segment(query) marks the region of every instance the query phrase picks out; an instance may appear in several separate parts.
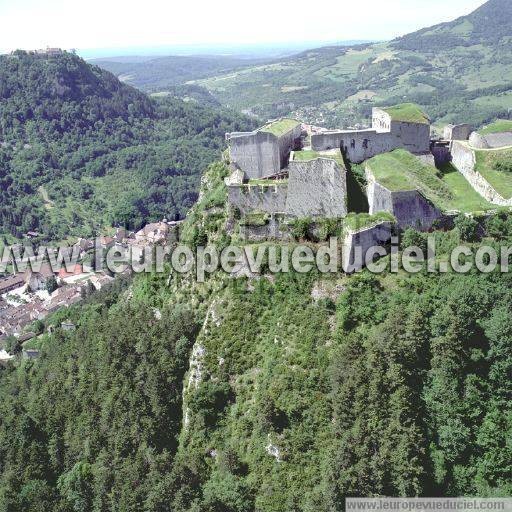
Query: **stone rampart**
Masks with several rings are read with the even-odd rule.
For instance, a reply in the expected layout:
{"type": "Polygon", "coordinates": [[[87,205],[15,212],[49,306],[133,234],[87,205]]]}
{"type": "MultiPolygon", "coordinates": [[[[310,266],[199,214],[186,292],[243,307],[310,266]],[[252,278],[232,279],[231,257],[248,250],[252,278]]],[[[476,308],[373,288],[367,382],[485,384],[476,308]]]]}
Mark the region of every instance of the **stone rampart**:
{"type": "Polygon", "coordinates": [[[254,212],[270,213],[285,212],[288,187],[286,183],[274,185],[234,185],[228,186],[228,201],[231,206],[239,209],[242,214],[254,212]]]}
{"type": "Polygon", "coordinates": [[[350,162],[359,163],[380,154],[392,151],[396,149],[404,149],[416,154],[428,153],[430,149],[430,126],[427,124],[390,121],[388,125],[380,119],[379,129],[374,128],[366,130],[360,130],[354,131],[350,130],[330,131],[314,134],[311,137],[312,150],[321,151],[340,148],[350,162]],[[389,125],[389,131],[385,130],[389,125]]]}
{"type": "Polygon", "coordinates": [[[512,206],[512,199],[506,199],[502,197],[480,173],[476,169],[476,157],[474,151],[464,143],[454,141],[451,147],[452,161],[454,165],[461,173],[476,191],[485,199],[491,203],[501,206],[512,206]]]}
{"type": "Polygon", "coordinates": [[[230,158],[231,162],[244,172],[246,177],[250,179],[256,179],[264,176],[273,174],[281,169],[281,156],[278,138],[272,133],[256,131],[254,132],[229,134],[228,137],[230,148],[230,158]]]}
{"type": "Polygon", "coordinates": [[[385,221],[373,226],[353,231],[347,231],[343,240],[342,253],[342,264],[345,271],[350,273],[361,270],[365,265],[365,257],[368,251],[371,247],[387,245],[391,239],[393,228],[393,223],[389,221],[385,221]]]}
{"type": "Polygon", "coordinates": [[[301,126],[299,123],[296,127],[280,136],[274,134],[264,130],[258,130],[251,132],[236,132],[226,134],[226,138],[229,143],[230,151],[230,162],[244,172],[246,177],[250,179],[256,179],[265,176],[269,176],[278,172],[287,165],[291,150],[296,149],[300,142],[301,132],[301,126]]]}
{"type": "Polygon", "coordinates": [[[289,172],[288,193],[285,210],[288,215],[298,217],[326,217],[333,218],[346,216],[347,208],[346,168],[341,169],[337,162],[328,158],[320,158],[309,161],[290,161],[288,168],[289,172]]]}
{"type": "Polygon", "coordinates": [[[434,222],[441,221],[445,217],[441,211],[436,207],[420,192],[416,190],[391,191],[377,181],[369,166],[366,166],[367,188],[367,192],[369,204],[369,213],[372,215],[379,212],[386,211],[394,215],[397,221],[398,226],[403,229],[410,227],[423,231],[427,231],[432,228],[434,222]]]}

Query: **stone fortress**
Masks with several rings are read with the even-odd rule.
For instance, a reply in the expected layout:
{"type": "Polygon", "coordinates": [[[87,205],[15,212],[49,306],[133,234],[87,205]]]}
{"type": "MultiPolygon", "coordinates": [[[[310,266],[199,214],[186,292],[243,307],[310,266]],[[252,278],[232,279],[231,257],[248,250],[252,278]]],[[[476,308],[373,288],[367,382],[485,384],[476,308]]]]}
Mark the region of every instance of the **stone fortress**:
{"type": "MultiPolygon", "coordinates": [[[[323,218],[344,218],[349,215],[347,177],[352,166],[363,166],[365,178],[364,192],[368,200],[368,214],[375,216],[382,212],[392,214],[399,230],[409,226],[426,231],[437,225],[450,225],[455,215],[469,212],[459,208],[460,202],[441,177],[435,165],[451,162],[482,200],[497,206],[512,205],[512,197],[504,198],[476,169],[475,151],[499,149],[512,145],[512,122],[506,122],[505,129],[474,132],[468,124],[446,126],[442,139],[434,140],[431,136],[430,120],[415,104],[405,104],[387,108],[372,108],[372,128],[361,130],[327,130],[306,125],[292,119],[275,120],[252,132],[226,133],[229,148],[230,176],[226,180],[229,207],[242,221],[240,234],[247,239],[287,238],[281,227],[297,218],[308,218],[313,221],[323,218]]],[[[378,244],[384,243],[383,226],[390,237],[392,225],[383,221],[349,234],[353,239],[378,240],[364,234],[365,230],[379,231],[378,244]]]]}
{"type": "Polygon", "coordinates": [[[373,108],[372,115],[372,128],[364,130],[326,131],[321,133],[313,134],[311,138],[311,146],[313,150],[320,151],[339,148],[351,163],[360,163],[374,156],[400,148],[415,154],[427,154],[430,150],[430,122],[427,116],[409,105],[394,107],[389,109],[373,108]]]}

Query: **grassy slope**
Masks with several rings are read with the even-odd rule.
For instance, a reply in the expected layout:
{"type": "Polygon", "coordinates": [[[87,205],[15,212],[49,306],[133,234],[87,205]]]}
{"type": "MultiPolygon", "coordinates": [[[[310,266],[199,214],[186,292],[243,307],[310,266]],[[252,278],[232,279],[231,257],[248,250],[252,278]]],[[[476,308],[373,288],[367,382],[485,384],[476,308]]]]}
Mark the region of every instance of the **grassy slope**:
{"type": "Polygon", "coordinates": [[[437,206],[446,211],[451,210],[457,210],[468,212],[490,209],[491,205],[485,201],[472,189],[467,181],[458,173],[453,171],[453,168],[445,168],[443,174],[439,175],[435,168],[420,161],[415,156],[404,150],[396,150],[390,153],[379,155],[369,160],[368,163],[378,182],[392,191],[419,190],[437,206]]]}
{"type": "Polygon", "coordinates": [[[506,199],[511,198],[512,196],[512,174],[504,171],[499,171],[494,168],[497,162],[512,158],[512,150],[493,150],[491,151],[475,151],[477,164],[476,168],[484,177],[496,190],[501,195],[506,199]]]}
{"type": "Polygon", "coordinates": [[[479,132],[482,136],[483,135],[498,133],[508,132],[512,131],[512,120],[506,120],[500,119],[495,122],[482,128],[479,132]]]}
{"type": "Polygon", "coordinates": [[[475,212],[495,209],[496,207],[483,198],[473,189],[469,183],[457,169],[451,163],[444,165],[441,169],[441,178],[451,190],[453,196],[452,203],[455,209],[465,212],[475,212]]]}

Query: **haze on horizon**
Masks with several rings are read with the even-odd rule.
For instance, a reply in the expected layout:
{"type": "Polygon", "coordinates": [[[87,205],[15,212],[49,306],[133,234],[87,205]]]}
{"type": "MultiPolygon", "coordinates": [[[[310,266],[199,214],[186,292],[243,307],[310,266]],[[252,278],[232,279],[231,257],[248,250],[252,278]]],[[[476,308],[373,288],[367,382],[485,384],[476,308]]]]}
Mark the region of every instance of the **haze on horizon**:
{"type": "Polygon", "coordinates": [[[171,2],[164,0],[148,0],[142,4],[133,0],[91,0],[78,9],[76,3],[64,0],[0,0],[0,18],[3,26],[0,35],[0,52],[4,53],[16,49],[33,49],[47,47],[75,48],[79,50],[105,48],[112,49],[114,55],[116,48],[142,48],[196,45],[200,46],[282,44],[355,40],[387,40],[441,22],[448,21],[468,13],[483,4],[484,0],[368,0],[363,4],[349,0],[328,0],[299,9],[296,2],[289,0],[261,0],[250,4],[236,0],[221,0],[217,2],[171,2]]]}

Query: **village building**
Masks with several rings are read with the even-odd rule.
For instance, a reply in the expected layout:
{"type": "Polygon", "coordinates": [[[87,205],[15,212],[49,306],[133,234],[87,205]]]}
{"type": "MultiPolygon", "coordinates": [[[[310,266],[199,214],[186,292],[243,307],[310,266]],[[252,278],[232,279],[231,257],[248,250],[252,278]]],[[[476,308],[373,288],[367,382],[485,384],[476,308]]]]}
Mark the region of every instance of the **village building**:
{"type": "Polygon", "coordinates": [[[16,289],[20,288],[24,286],[26,282],[26,277],[24,273],[18,273],[20,274],[11,275],[4,278],[0,279],[0,296],[8,293],[16,289]]]}
{"type": "Polygon", "coordinates": [[[67,271],[65,267],[62,267],[59,271],[57,275],[57,276],[60,280],[64,280],[67,278],[78,276],[83,274],[84,272],[82,264],[75,264],[71,271],[67,271]]]}
{"type": "Polygon", "coordinates": [[[163,222],[152,223],[148,224],[142,229],[135,233],[135,240],[137,243],[148,244],[156,244],[165,241],[169,233],[170,229],[169,224],[162,221],[163,222]]]}
{"type": "Polygon", "coordinates": [[[42,264],[40,270],[35,272],[31,270],[28,271],[27,276],[25,282],[27,285],[29,291],[34,292],[41,290],[45,290],[51,280],[55,279],[55,274],[49,264],[42,264]]]}

